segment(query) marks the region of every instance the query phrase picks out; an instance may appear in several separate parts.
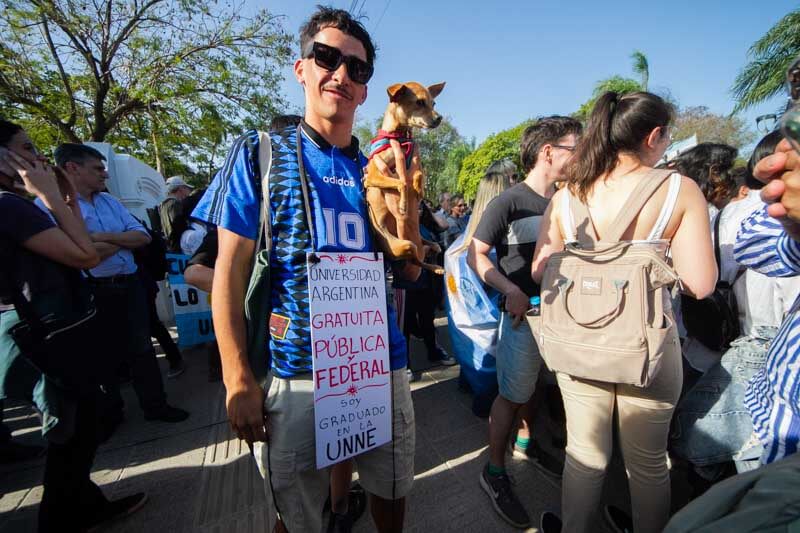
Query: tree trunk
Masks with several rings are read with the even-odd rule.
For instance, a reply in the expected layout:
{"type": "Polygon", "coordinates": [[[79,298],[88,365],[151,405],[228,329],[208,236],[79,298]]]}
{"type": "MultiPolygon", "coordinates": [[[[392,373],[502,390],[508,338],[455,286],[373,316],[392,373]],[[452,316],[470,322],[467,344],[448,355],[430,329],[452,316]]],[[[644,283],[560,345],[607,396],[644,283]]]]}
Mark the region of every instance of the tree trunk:
{"type": "Polygon", "coordinates": [[[163,165],[160,153],[158,140],[154,128],[151,131],[151,137],[153,145],[157,172],[164,177],[163,170],[163,165]]]}

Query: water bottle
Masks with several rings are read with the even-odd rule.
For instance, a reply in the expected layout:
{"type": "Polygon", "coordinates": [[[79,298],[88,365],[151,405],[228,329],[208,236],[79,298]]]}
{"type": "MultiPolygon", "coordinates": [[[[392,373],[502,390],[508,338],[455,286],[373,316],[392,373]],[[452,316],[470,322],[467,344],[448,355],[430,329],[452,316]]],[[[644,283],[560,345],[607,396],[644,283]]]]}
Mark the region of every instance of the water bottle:
{"type": "Polygon", "coordinates": [[[528,313],[531,316],[539,316],[540,312],[541,300],[539,296],[534,296],[529,299],[530,305],[530,309],[528,313]]]}

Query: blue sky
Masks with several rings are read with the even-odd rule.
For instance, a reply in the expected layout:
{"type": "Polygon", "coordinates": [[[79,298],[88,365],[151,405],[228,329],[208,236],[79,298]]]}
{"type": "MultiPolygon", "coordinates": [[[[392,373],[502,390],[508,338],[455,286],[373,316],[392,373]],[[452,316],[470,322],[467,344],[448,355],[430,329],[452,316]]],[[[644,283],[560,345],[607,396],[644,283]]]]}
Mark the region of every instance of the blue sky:
{"type": "MultiPolygon", "coordinates": [[[[437,110],[448,116],[463,135],[476,138],[479,143],[489,135],[517,124],[527,118],[551,114],[571,114],[589,97],[597,80],[617,74],[632,77],[630,54],[635,48],[643,51],[649,59],[651,90],[668,89],[681,106],[707,105],[715,113],[729,114],[734,104],[729,87],[746,61],[748,48],[778,20],[800,4],[783,0],[678,0],[666,1],[607,0],[458,2],[449,0],[356,0],[357,7],[367,18],[364,22],[378,46],[378,56],[367,102],[359,109],[359,117],[372,119],[383,114],[387,101],[385,88],[394,82],[414,80],[427,84],[445,80],[448,85],[437,100],[437,110]]],[[[284,26],[293,36],[318,2],[303,0],[277,0],[264,3],[248,0],[250,8],[266,6],[273,14],[284,15],[284,26]]],[[[287,69],[284,91],[289,103],[302,110],[303,98],[301,89],[287,69]]],[[[743,116],[755,130],[755,116],[775,111],[781,104],[778,100],[746,111],[743,116]]],[[[354,0],[331,0],[330,5],[348,9],[354,0]]]]}

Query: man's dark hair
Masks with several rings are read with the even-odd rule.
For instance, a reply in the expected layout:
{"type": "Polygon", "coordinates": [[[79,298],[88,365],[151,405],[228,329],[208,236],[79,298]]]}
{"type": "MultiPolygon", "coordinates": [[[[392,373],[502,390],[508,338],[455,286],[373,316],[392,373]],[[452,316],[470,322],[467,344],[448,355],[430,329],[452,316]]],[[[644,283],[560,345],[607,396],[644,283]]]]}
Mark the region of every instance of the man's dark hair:
{"type": "Polygon", "coordinates": [[[301,57],[305,58],[310,53],[314,37],[322,30],[329,27],[335,28],[350,36],[354,37],[361,42],[366,52],[366,59],[368,64],[373,65],[376,52],[375,47],[367,31],[361,23],[353,18],[347,10],[337,9],[327,6],[317,5],[317,11],[300,27],[300,45],[301,57]]]}
{"type": "Polygon", "coordinates": [[[745,184],[752,190],[759,190],[764,187],[764,183],[754,177],[753,172],[756,165],[760,160],[774,153],[776,147],[783,137],[780,130],[775,130],[761,139],[754,149],[747,165],[747,174],[745,177],[745,184]]]}
{"type": "Polygon", "coordinates": [[[82,164],[91,159],[97,159],[105,162],[106,158],[99,151],[87,145],[75,143],[65,143],[58,146],[55,151],[54,156],[57,166],[64,168],[66,163],[71,162],[82,164]]]}
{"type": "Polygon", "coordinates": [[[6,147],[10,141],[13,136],[23,129],[20,125],[4,120],[0,119],[0,146],[6,147]]]}
{"type": "Polygon", "coordinates": [[[535,167],[539,151],[546,144],[555,144],[560,139],[571,134],[580,135],[582,131],[582,124],[574,118],[562,116],[550,116],[538,119],[535,123],[527,127],[522,136],[520,146],[520,158],[524,173],[528,173],[535,167]]]}

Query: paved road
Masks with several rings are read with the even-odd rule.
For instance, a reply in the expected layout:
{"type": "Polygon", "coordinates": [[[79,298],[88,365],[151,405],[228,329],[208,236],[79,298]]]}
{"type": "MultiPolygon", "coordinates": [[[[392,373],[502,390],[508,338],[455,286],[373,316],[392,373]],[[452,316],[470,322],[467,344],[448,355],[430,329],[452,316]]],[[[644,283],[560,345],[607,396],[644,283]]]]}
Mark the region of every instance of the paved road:
{"type": "MultiPolygon", "coordinates": [[[[126,420],[114,437],[99,450],[92,476],[110,498],[145,490],[151,498],[142,511],[107,530],[115,532],[264,532],[270,515],[261,480],[245,446],[232,436],[224,415],[224,392],[221,383],[207,383],[205,355],[201,350],[187,350],[188,371],[176,380],[166,380],[170,403],[191,410],[191,418],[180,424],[145,422],[129,386],[125,388],[126,420]]],[[[478,476],[487,459],[487,421],[474,416],[470,409],[471,397],[457,388],[458,367],[428,369],[421,380],[411,386],[417,424],[417,439],[414,488],[408,502],[407,531],[443,532],[450,531],[514,531],[499,519],[478,483],[478,476]]],[[[42,460],[0,467],[0,533],[35,531],[36,514],[41,496],[42,460]]],[[[512,460],[509,466],[517,484],[516,491],[533,517],[545,510],[558,508],[560,485],[526,461],[512,460]]],[[[26,442],[39,442],[37,421],[28,406],[7,403],[5,417],[17,437],[26,442]]],[[[620,489],[610,491],[612,499],[623,505],[627,497],[623,474],[618,473],[609,482],[620,489]]],[[[425,364],[420,342],[413,340],[412,344],[413,362],[425,364]]],[[[367,515],[357,523],[357,531],[374,531],[371,521],[367,515]]],[[[440,335],[443,340],[447,333],[440,327],[440,335]]],[[[161,357],[162,370],[166,371],[166,363],[161,357]]]]}

